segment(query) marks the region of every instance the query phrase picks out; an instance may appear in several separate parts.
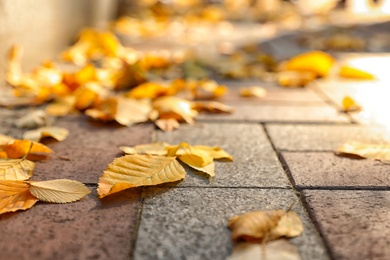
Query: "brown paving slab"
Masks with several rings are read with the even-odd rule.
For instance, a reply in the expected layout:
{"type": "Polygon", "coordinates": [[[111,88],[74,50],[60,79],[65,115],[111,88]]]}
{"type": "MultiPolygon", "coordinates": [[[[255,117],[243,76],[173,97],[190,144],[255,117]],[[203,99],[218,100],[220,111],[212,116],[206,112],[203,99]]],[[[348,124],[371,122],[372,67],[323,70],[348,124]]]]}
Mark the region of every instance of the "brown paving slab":
{"type": "Polygon", "coordinates": [[[36,162],[34,172],[32,179],[35,180],[45,180],[65,178],[77,180],[84,183],[97,183],[104,170],[106,169],[108,164],[112,162],[115,158],[123,155],[119,149],[92,149],[88,148],[84,149],[80,148],[76,149],[70,147],[63,150],[58,151],[59,155],[67,160],[60,158],[55,154],[44,160],[36,162]]]}
{"type": "Polygon", "coordinates": [[[44,260],[61,259],[130,259],[133,249],[133,241],[137,226],[137,218],[140,205],[140,191],[136,189],[112,195],[101,201],[94,192],[78,202],[67,204],[59,204],[39,203],[29,210],[12,213],[7,213],[0,216],[0,228],[2,235],[2,240],[0,244],[0,259],[40,259],[44,260]]]}
{"type": "Polygon", "coordinates": [[[390,142],[390,136],[386,129],[378,127],[368,127],[356,125],[299,125],[267,124],[266,128],[276,149],[280,150],[297,151],[333,151],[346,142],[351,141],[356,141],[372,143],[379,143],[390,142]]]}
{"type": "Polygon", "coordinates": [[[390,191],[377,191],[315,190],[305,190],[303,193],[307,202],[310,211],[318,225],[323,237],[330,248],[332,255],[334,259],[390,259],[390,225],[389,221],[390,211],[390,191]]]}
{"type": "Polygon", "coordinates": [[[307,122],[318,123],[322,122],[325,123],[347,123],[350,121],[346,116],[330,106],[324,105],[309,106],[303,105],[292,105],[288,106],[284,105],[240,105],[235,107],[235,112],[231,114],[211,114],[201,113],[197,118],[200,122],[201,120],[230,121],[255,122],[302,122],[309,123],[307,122]]]}
{"type": "MultiPolygon", "coordinates": [[[[198,188],[149,188],[143,193],[144,203],[134,257],[135,260],[173,259],[211,259],[220,260],[225,259],[231,252],[233,245],[231,238],[231,232],[227,226],[228,220],[235,215],[256,210],[266,210],[287,209],[297,198],[293,190],[285,189],[198,188]]],[[[317,232],[300,203],[296,203],[292,208],[301,218],[305,229],[302,235],[290,240],[297,248],[303,260],[323,260],[330,259],[317,232]]]]}
{"type": "Polygon", "coordinates": [[[281,104],[294,104],[317,105],[325,105],[324,100],[314,91],[310,88],[284,88],[271,83],[264,82],[258,81],[252,80],[254,81],[223,81],[219,82],[219,83],[228,87],[228,92],[217,101],[228,102],[232,104],[238,105],[243,104],[261,104],[265,103],[274,104],[272,103],[281,104]],[[239,91],[241,87],[248,87],[251,86],[257,86],[262,87],[266,90],[266,94],[264,97],[260,98],[253,97],[249,98],[241,97],[239,91]]]}
{"type": "Polygon", "coordinates": [[[214,178],[209,179],[202,174],[197,174],[190,171],[184,180],[176,185],[183,186],[228,187],[288,187],[291,185],[277,157],[277,156],[260,125],[250,124],[199,124],[196,126],[182,125],[179,130],[172,132],[157,132],[157,140],[166,142],[172,144],[178,144],[182,142],[186,142],[192,145],[200,145],[219,146],[233,156],[234,162],[216,162],[214,178]]]}
{"type": "Polygon", "coordinates": [[[341,157],[329,152],[304,153],[298,152],[283,152],[282,155],[293,177],[296,187],[300,188],[333,187],[346,187],[350,188],[355,187],[390,187],[390,178],[389,165],[381,162],[364,159],[354,159],[341,157]]]}
{"type": "Polygon", "coordinates": [[[123,126],[113,123],[107,123],[107,124],[90,120],[84,116],[72,116],[61,120],[54,125],[66,128],[70,131],[68,138],[61,142],[51,141],[50,140],[45,143],[58,153],[67,148],[95,149],[95,148],[112,150],[124,145],[135,145],[151,141],[153,130],[154,132],[154,125],[148,123],[136,125],[129,127],[123,126]]]}

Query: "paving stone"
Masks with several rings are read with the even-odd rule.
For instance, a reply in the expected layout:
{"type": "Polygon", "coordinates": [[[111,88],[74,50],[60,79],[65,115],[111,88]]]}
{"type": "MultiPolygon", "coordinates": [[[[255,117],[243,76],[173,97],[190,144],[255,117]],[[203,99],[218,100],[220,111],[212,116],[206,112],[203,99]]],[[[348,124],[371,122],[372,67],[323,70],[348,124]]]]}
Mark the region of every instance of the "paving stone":
{"type": "MultiPolygon", "coordinates": [[[[150,188],[143,195],[144,203],[134,258],[135,260],[160,259],[225,259],[232,251],[231,233],[227,227],[227,220],[235,215],[255,210],[265,210],[286,209],[297,198],[292,190],[284,189],[243,189],[221,188],[176,188],[172,189],[166,188],[150,188]]],[[[326,251],[323,246],[320,239],[301,206],[298,202],[293,208],[303,220],[305,231],[300,237],[295,238],[290,241],[297,246],[302,259],[328,259],[326,251]]]]}
{"type": "Polygon", "coordinates": [[[271,124],[267,124],[266,128],[270,136],[273,143],[278,150],[299,151],[333,151],[346,142],[351,141],[356,141],[372,143],[377,143],[390,142],[390,136],[386,129],[378,127],[367,127],[356,125],[293,125],[271,124]]]}
{"type": "Polygon", "coordinates": [[[388,220],[390,215],[390,191],[353,191],[331,190],[305,190],[304,194],[311,212],[318,225],[323,236],[331,250],[333,259],[390,259],[390,225],[388,220]]]}
{"type": "Polygon", "coordinates": [[[140,205],[140,190],[136,189],[107,197],[103,200],[99,200],[94,192],[78,202],[67,204],[60,204],[38,203],[30,209],[24,212],[8,213],[0,216],[0,227],[3,239],[0,245],[0,259],[40,259],[44,260],[61,259],[129,259],[132,254],[137,224],[138,212],[140,205]]]}
{"type": "Polygon", "coordinates": [[[182,125],[179,130],[172,132],[157,132],[157,140],[167,142],[171,144],[178,144],[182,142],[186,142],[192,145],[200,145],[219,146],[232,155],[234,160],[233,162],[216,162],[216,175],[212,181],[210,181],[202,175],[189,173],[184,180],[177,185],[182,186],[204,186],[208,187],[212,186],[239,187],[285,187],[291,185],[285,174],[273,149],[260,125],[232,124],[202,124],[201,126],[197,126],[182,125]]]}
{"type": "Polygon", "coordinates": [[[53,155],[46,160],[38,161],[36,163],[33,176],[33,180],[47,180],[64,178],[77,180],[84,183],[97,183],[104,170],[106,169],[108,164],[112,162],[115,158],[124,155],[117,149],[79,149],[67,148],[58,152],[59,155],[70,160],[65,160],[53,155]]]}
{"type": "Polygon", "coordinates": [[[56,126],[67,128],[70,133],[66,140],[59,142],[47,140],[45,143],[57,152],[64,150],[70,147],[74,148],[91,149],[99,148],[100,149],[114,149],[119,147],[125,145],[131,146],[152,141],[151,140],[153,131],[155,127],[151,124],[141,124],[130,127],[121,126],[113,123],[106,124],[89,120],[89,119],[83,116],[71,116],[56,123],[56,126]]]}
{"type": "Polygon", "coordinates": [[[322,98],[314,91],[310,88],[285,88],[278,86],[273,83],[269,83],[258,81],[253,80],[249,81],[221,81],[220,84],[225,85],[229,88],[228,92],[218,100],[224,103],[228,103],[236,105],[260,104],[269,103],[283,104],[287,105],[289,104],[320,105],[324,105],[326,104],[322,98]],[[241,87],[248,87],[251,86],[258,86],[263,87],[266,91],[265,97],[259,98],[245,98],[240,96],[239,91],[241,87]]]}
{"type": "Polygon", "coordinates": [[[354,159],[337,156],[333,153],[325,152],[308,153],[292,152],[284,152],[282,154],[294,179],[296,187],[300,188],[337,187],[357,187],[361,188],[374,187],[390,187],[390,179],[389,166],[381,162],[363,159],[354,159]]]}
{"type": "Polygon", "coordinates": [[[350,121],[345,115],[340,113],[330,106],[319,106],[293,105],[289,106],[285,105],[282,106],[278,105],[241,105],[235,107],[235,112],[231,114],[209,114],[203,113],[196,117],[198,121],[206,120],[225,121],[241,121],[246,122],[250,121],[255,122],[306,122],[321,122],[346,123],[350,121]]]}

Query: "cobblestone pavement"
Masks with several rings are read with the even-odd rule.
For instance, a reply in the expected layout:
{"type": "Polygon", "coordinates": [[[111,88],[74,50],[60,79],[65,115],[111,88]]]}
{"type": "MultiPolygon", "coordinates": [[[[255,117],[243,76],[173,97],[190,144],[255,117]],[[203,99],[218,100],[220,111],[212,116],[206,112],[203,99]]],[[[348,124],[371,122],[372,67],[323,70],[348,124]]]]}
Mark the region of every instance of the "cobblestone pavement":
{"type": "MultiPolygon", "coordinates": [[[[386,140],[386,136],[378,134],[378,129],[356,123],[351,116],[340,112],[331,95],[325,95],[338,90],[326,89],[325,93],[319,84],[313,88],[289,89],[259,82],[227,82],[231,92],[220,101],[236,106],[236,112],[231,115],[200,115],[195,126],[184,125],[177,131],[166,133],[160,131],[150,124],[141,124],[130,128],[93,123],[83,116],[62,118],[56,125],[68,128],[71,134],[65,141],[47,144],[57,153],[72,159],[67,161],[54,158],[36,163],[33,180],[47,180],[55,178],[71,178],[85,183],[93,192],[79,202],[63,205],[40,203],[27,211],[0,215],[1,240],[0,247],[0,259],[225,259],[232,250],[231,234],[227,226],[227,220],[234,215],[253,210],[286,209],[293,201],[298,200],[293,209],[302,218],[305,228],[304,234],[290,241],[298,248],[302,259],[390,259],[390,198],[388,165],[373,161],[336,157],[332,151],[345,141],[367,139],[386,140]],[[99,200],[96,193],[98,178],[111,160],[121,155],[118,147],[122,145],[130,146],[154,141],[164,141],[175,144],[185,141],[191,144],[217,145],[232,154],[234,163],[216,163],[216,178],[211,182],[200,176],[190,173],[184,181],[172,184],[132,189],[99,200]],[[269,92],[264,99],[243,99],[238,96],[237,88],[244,85],[264,85],[269,92]]],[[[27,111],[0,108],[0,133],[20,137],[22,132],[12,127],[12,121],[27,111]]]]}

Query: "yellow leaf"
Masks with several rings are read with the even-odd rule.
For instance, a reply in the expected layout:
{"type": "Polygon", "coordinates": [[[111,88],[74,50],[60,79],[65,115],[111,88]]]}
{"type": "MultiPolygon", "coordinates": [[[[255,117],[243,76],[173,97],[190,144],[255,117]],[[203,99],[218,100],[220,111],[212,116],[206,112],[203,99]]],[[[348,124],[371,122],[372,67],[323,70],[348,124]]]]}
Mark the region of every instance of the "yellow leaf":
{"type": "Polygon", "coordinates": [[[192,146],[196,149],[204,151],[208,153],[214,159],[226,159],[230,161],[234,161],[233,160],[232,156],[225,151],[219,147],[213,147],[201,145],[195,145],[197,146],[192,146]]]}
{"type": "Polygon", "coordinates": [[[240,88],[239,92],[242,97],[256,97],[261,98],[265,97],[267,92],[265,88],[257,86],[252,86],[250,87],[244,87],[240,88]]]}
{"type": "Polygon", "coordinates": [[[75,94],[76,99],[75,104],[75,108],[79,110],[84,110],[92,106],[95,101],[99,98],[99,94],[96,91],[96,90],[90,87],[82,87],[84,88],[79,88],[75,94]]]}
{"type": "Polygon", "coordinates": [[[24,158],[20,159],[0,159],[0,180],[26,180],[30,178],[32,176],[33,170],[35,166],[34,162],[28,160],[24,158]]]}
{"type": "Polygon", "coordinates": [[[175,119],[173,118],[170,118],[166,119],[159,119],[155,121],[156,126],[162,130],[166,132],[170,132],[179,128],[180,127],[180,123],[175,119]]]}
{"type": "Polygon", "coordinates": [[[38,142],[42,139],[46,137],[51,137],[57,140],[58,141],[64,141],[69,134],[69,132],[67,129],[59,127],[52,126],[50,127],[44,127],[29,131],[25,132],[23,136],[24,139],[31,140],[31,141],[38,142]]]}
{"type": "Polygon", "coordinates": [[[212,101],[208,102],[194,102],[194,104],[193,108],[198,111],[203,111],[213,113],[232,113],[234,110],[234,108],[230,106],[218,102],[212,101]]]}
{"type": "Polygon", "coordinates": [[[46,108],[46,111],[49,115],[54,116],[65,116],[69,114],[74,110],[75,104],[76,101],[75,96],[68,96],[58,100],[54,103],[49,104],[46,108]]]}
{"type": "Polygon", "coordinates": [[[284,238],[264,244],[252,243],[245,242],[237,244],[234,248],[232,254],[225,260],[250,260],[254,259],[263,260],[299,260],[301,259],[296,248],[284,238]]]}
{"type": "Polygon", "coordinates": [[[99,181],[98,193],[100,198],[102,198],[108,195],[133,187],[154,185],[181,180],[185,177],[186,173],[184,169],[176,159],[175,157],[171,157],[150,155],[143,155],[136,154],[132,155],[127,155],[116,159],[107,167],[99,181]]]}
{"type": "Polygon", "coordinates": [[[168,87],[162,84],[155,82],[146,82],[130,90],[126,95],[126,96],[137,99],[148,98],[152,99],[170,94],[169,92],[170,90],[168,87]]]}
{"type": "Polygon", "coordinates": [[[152,104],[153,108],[158,112],[160,119],[167,119],[171,118],[175,119],[179,121],[184,121],[190,124],[194,123],[193,118],[199,113],[193,109],[193,103],[187,100],[176,97],[162,97],[155,100],[152,104]]]}
{"type": "Polygon", "coordinates": [[[314,73],[309,71],[282,71],[277,74],[277,78],[278,84],[284,87],[294,88],[299,87],[303,87],[310,83],[314,80],[316,79],[316,77],[314,73]]]}
{"type": "Polygon", "coordinates": [[[150,102],[147,100],[138,100],[129,98],[119,97],[118,100],[117,108],[115,116],[115,120],[119,123],[123,125],[130,126],[137,123],[145,122],[149,120],[149,115],[152,109],[150,102]]]}
{"type": "Polygon", "coordinates": [[[167,153],[168,152],[164,149],[169,146],[169,144],[164,142],[159,142],[155,143],[138,145],[133,147],[121,146],[120,148],[124,153],[129,154],[141,154],[160,155],[166,155],[167,153]]]}
{"type": "Polygon", "coordinates": [[[288,237],[293,237],[297,236],[303,232],[303,226],[299,218],[295,213],[282,210],[277,210],[275,211],[259,211],[249,212],[242,215],[236,216],[230,219],[228,225],[232,232],[232,239],[235,241],[243,240],[253,242],[264,242],[263,239],[267,241],[277,239],[283,236],[288,237]]]}
{"type": "Polygon", "coordinates": [[[211,80],[202,80],[195,83],[193,88],[192,91],[196,99],[211,99],[218,98],[225,94],[228,90],[226,86],[220,85],[215,81],[211,80]]]}
{"type": "Polygon", "coordinates": [[[177,156],[178,154],[178,158],[184,163],[192,167],[199,167],[197,168],[203,167],[209,164],[213,161],[213,157],[206,151],[193,147],[188,144],[184,142],[176,146],[170,146],[166,148],[168,152],[167,155],[170,156],[177,156]]]}
{"type": "Polygon", "coordinates": [[[361,110],[361,109],[360,105],[357,104],[354,99],[348,96],[347,96],[343,98],[342,103],[342,107],[345,112],[357,111],[361,110]]]}
{"type": "Polygon", "coordinates": [[[359,69],[347,66],[344,66],[340,68],[339,72],[339,76],[344,78],[355,79],[367,80],[371,80],[375,79],[374,75],[373,75],[370,73],[363,71],[359,69]]]}
{"type": "Polygon", "coordinates": [[[8,212],[14,212],[18,210],[25,210],[30,208],[39,200],[30,193],[28,184],[21,181],[8,181],[0,180],[0,214],[8,212]]]}
{"type": "Polygon", "coordinates": [[[202,167],[196,167],[198,166],[188,164],[190,167],[198,171],[205,173],[211,177],[214,177],[215,175],[215,164],[212,160],[212,162],[207,165],[206,165],[202,167]]]}
{"type": "Polygon", "coordinates": [[[304,53],[296,56],[292,58],[286,62],[285,66],[287,70],[298,71],[306,71],[315,73],[315,75],[319,77],[323,77],[327,76],[333,65],[334,59],[328,54],[324,52],[318,51],[309,51],[311,52],[304,53]]]}
{"type": "Polygon", "coordinates": [[[351,155],[356,155],[365,158],[373,160],[375,160],[390,161],[390,144],[369,144],[352,141],[354,142],[349,142],[344,144],[335,151],[340,155],[346,155],[350,154],[351,155]]]}
{"type": "Polygon", "coordinates": [[[31,194],[37,198],[42,201],[56,203],[68,203],[73,202],[79,200],[91,192],[84,184],[77,181],[64,179],[57,179],[59,180],[54,180],[35,182],[29,182],[31,194]]]}
{"type": "Polygon", "coordinates": [[[20,158],[28,154],[40,153],[49,154],[47,153],[52,153],[52,150],[43,144],[29,141],[30,140],[13,140],[4,146],[4,150],[7,154],[9,159],[10,158],[20,158]]]}

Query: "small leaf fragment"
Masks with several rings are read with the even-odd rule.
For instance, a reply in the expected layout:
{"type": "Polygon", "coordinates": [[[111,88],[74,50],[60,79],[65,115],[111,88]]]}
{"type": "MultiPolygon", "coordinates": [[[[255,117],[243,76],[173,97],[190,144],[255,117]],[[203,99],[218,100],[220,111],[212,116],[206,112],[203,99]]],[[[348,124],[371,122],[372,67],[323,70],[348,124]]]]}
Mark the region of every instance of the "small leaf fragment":
{"type": "Polygon", "coordinates": [[[138,100],[129,98],[119,97],[118,100],[116,112],[115,116],[115,120],[119,123],[123,125],[130,126],[137,123],[145,122],[149,120],[149,114],[152,110],[150,102],[147,100],[138,100]]]}
{"type": "Polygon", "coordinates": [[[32,176],[35,165],[34,162],[28,160],[24,158],[20,159],[0,159],[0,180],[27,180],[32,176]]]}
{"type": "Polygon", "coordinates": [[[22,181],[8,181],[0,180],[0,214],[10,212],[14,212],[18,210],[25,210],[30,208],[39,200],[31,194],[29,190],[29,185],[22,181]]]}
{"type": "Polygon", "coordinates": [[[199,113],[193,109],[193,103],[187,100],[176,97],[166,96],[168,97],[160,97],[153,101],[152,105],[154,110],[158,112],[159,119],[167,119],[171,118],[175,119],[179,121],[184,121],[190,124],[194,124],[194,118],[199,113]]]}
{"type": "Polygon", "coordinates": [[[202,167],[199,167],[192,165],[189,164],[187,165],[194,169],[200,172],[202,172],[210,176],[210,177],[214,177],[215,175],[215,164],[216,163],[212,162],[211,163],[202,167]]]}
{"type": "Polygon", "coordinates": [[[360,111],[361,110],[361,106],[356,103],[356,101],[352,98],[348,96],[347,96],[343,98],[342,103],[342,107],[344,112],[360,111]]]}
{"type": "Polygon", "coordinates": [[[250,87],[244,87],[240,88],[239,92],[242,97],[254,97],[261,98],[265,97],[267,92],[265,88],[257,86],[252,86],[250,87]]]}
{"type": "Polygon", "coordinates": [[[51,126],[49,127],[44,127],[29,131],[25,132],[23,136],[24,139],[30,140],[35,142],[39,142],[42,139],[46,137],[51,137],[57,140],[58,141],[64,141],[69,134],[69,132],[66,128],[51,126]]]}
{"type": "Polygon", "coordinates": [[[179,128],[180,127],[180,123],[175,119],[173,118],[170,118],[166,119],[159,119],[155,121],[155,125],[162,130],[166,132],[170,132],[179,128]]]}
{"type": "Polygon", "coordinates": [[[64,179],[57,179],[59,180],[54,180],[35,182],[29,182],[30,186],[30,192],[41,201],[56,203],[68,203],[73,202],[79,200],[91,192],[84,184],[77,181],[64,179]]]}
{"type": "Polygon", "coordinates": [[[108,166],[99,180],[98,194],[101,199],[106,196],[132,187],[156,185],[164,183],[177,181],[182,179],[185,177],[186,173],[184,169],[176,159],[175,157],[170,157],[154,155],[145,155],[136,154],[132,155],[127,155],[116,159],[111,163],[108,166]]]}
{"type": "Polygon", "coordinates": [[[206,102],[201,102],[197,101],[199,102],[194,102],[194,104],[193,108],[198,111],[202,112],[219,113],[232,113],[234,110],[234,108],[232,107],[219,102],[212,101],[206,102]]]}
{"type": "Polygon", "coordinates": [[[120,148],[124,153],[129,154],[142,154],[161,155],[166,155],[167,153],[168,152],[164,149],[169,146],[169,144],[164,142],[158,142],[156,143],[144,144],[135,146],[133,147],[121,146],[120,148]]]}
{"type": "Polygon", "coordinates": [[[345,78],[351,79],[366,80],[374,80],[375,78],[375,76],[370,73],[364,71],[359,69],[347,66],[342,66],[339,71],[339,76],[345,78]]]}
{"type": "Polygon", "coordinates": [[[390,161],[390,144],[368,144],[355,141],[351,141],[353,142],[348,142],[344,144],[335,151],[339,155],[356,155],[365,158],[373,160],[390,161]]]}
{"type": "Polygon", "coordinates": [[[314,73],[317,77],[323,77],[327,76],[333,65],[334,61],[333,57],[328,54],[324,52],[318,51],[311,51],[296,56],[287,61],[285,65],[285,68],[290,71],[306,71],[314,73]]]}

